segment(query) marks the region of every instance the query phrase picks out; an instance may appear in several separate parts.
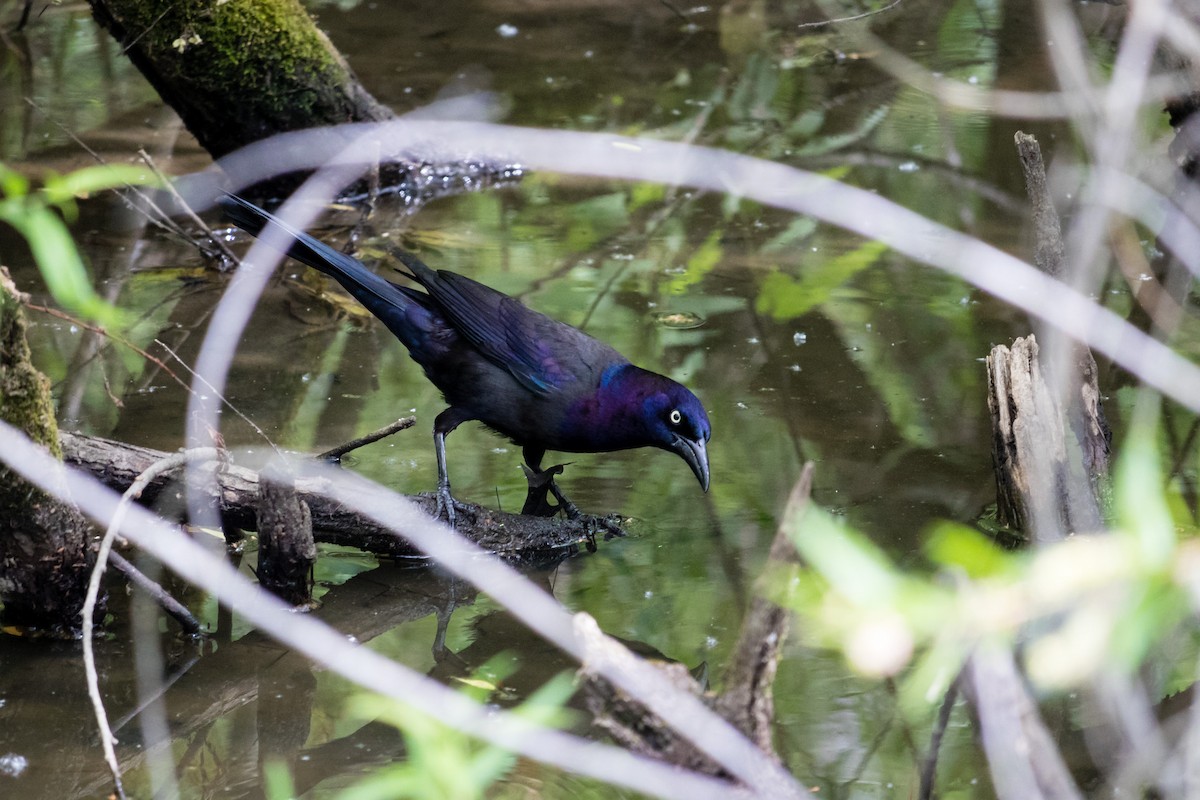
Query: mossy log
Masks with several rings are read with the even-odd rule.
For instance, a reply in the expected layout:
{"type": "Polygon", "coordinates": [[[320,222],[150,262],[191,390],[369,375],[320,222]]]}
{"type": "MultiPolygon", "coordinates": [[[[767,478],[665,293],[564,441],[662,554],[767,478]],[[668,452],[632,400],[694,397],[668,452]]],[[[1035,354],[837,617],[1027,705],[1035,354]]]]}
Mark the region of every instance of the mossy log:
{"type": "MultiPolygon", "coordinates": [[[[88,547],[89,524],[76,509],[42,492],[0,463],[0,595],[5,623],[47,632],[74,634],[78,632],[88,573],[93,562],[88,547]]],[[[61,458],[58,433],[48,379],[31,364],[20,297],[7,271],[0,266],[0,419],[17,428],[61,458]]]]}
{"type": "Polygon", "coordinates": [[[182,119],[187,128],[215,159],[250,143],[278,133],[349,122],[382,121],[395,116],[363,88],[343,58],[297,0],[178,0],[167,4],[153,0],[89,0],[95,19],[117,39],[127,56],[182,119]]]}

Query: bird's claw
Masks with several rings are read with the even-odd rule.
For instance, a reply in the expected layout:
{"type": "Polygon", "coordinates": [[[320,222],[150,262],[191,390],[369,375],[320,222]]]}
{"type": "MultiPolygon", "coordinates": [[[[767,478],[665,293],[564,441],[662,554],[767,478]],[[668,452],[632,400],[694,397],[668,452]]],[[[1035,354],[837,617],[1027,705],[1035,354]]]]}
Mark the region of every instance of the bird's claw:
{"type": "Polygon", "coordinates": [[[435,496],[436,500],[435,517],[445,519],[451,528],[456,528],[457,512],[466,512],[470,509],[468,505],[454,499],[450,492],[450,488],[447,484],[439,487],[435,496]]]}
{"type": "Polygon", "coordinates": [[[588,538],[591,545],[590,550],[594,545],[596,534],[602,533],[605,541],[615,538],[622,538],[628,535],[621,525],[622,519],[618,514],[610,514],[602,516],[578,513],[574,519],[582,523],[587,531],[588,538]]]}

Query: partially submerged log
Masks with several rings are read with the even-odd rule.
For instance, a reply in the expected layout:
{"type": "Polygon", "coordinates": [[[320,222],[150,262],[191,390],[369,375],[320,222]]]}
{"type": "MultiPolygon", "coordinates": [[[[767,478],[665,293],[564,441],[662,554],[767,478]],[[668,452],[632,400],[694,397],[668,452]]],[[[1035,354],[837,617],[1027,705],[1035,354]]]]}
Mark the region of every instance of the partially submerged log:
{"type": "MultiPolygon", "coordinates": [[[[484,549],[511,559],[535,559],[552,552],[594,540],[594,526],[590,520],[562,520],[516,515],[464,503],[466,510],[458,513],[457,532],[484,549]]],[[[295,483],[298,498],[310,508],[315,541],[350,546],[383,556],[416,557],[423,555],[411,543],[370,519],[343,507],[330,493],[327,480],[301,477],[295,483]]],[[[169,455],[164,452],[91,436],[63,431],[60,436],[65,461],[88,471],[114,490],[124,491],[147,467],[169,455]]],[[[224,524],[256,531],[260,479],[256,471],[211,459],[195,466],[201,474],[216,479],[202,482],[217,489],[210,492],[210,500],[220,511],[224,524]]],[[[143,494],[143,504],[170,505],[171,492],[182,492],[173,479],[165,477],[155,480],[143,494]]],[[[432,516],[437,504],[432,496],[415,496],[408,498],[421,506],[432,516]]]]}

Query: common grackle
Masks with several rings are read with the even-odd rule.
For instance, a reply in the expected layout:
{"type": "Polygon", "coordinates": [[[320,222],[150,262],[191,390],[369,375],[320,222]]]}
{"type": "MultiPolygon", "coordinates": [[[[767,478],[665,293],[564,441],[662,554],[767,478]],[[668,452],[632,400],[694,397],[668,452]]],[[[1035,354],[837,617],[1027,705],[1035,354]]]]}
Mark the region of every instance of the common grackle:
{"type": "Polygon", "coordinates": [[[425,290],[395,284],[371,272],[362,262],[337,251],[243,199],[229,194],[219,201],[225,212],[238,226],[257,236],[269,224],[278,225],[293,238],[288,255],[334,278],[397,336],[450,406],[434,419],[434,438],[438,464],[438,506],[453,526],[455,511],[446,465],[444,438],[464,421],[478,420],[522,447],[530,485],[525,511],[552,511],[545,498],[548,489],[572,519],[580,514],[552,479],[561,467],[540,470],[545,451],[603,452],[651,446],[677,453],[689,466],[706,492],[710,481],[706,445],[711,432],[707,413],[695,395],[675,381],[633,365],[616,350],[573,327],[532,310],[515,299],[464,276],[444,270],[434,271],[409,253],[398,253],[411,278],[425,290]]]}

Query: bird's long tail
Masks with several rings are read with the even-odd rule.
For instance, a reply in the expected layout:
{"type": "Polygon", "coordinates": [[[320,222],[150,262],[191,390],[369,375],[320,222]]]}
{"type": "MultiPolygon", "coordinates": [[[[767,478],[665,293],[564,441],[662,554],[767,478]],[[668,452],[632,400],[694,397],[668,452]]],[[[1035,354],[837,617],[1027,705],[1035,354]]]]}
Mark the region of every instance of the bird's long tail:
{"type": "Polygon", "coordinates": [[[239,227],[258,237],[268,225],[278,226],[292,238],[286,251],[289,256],[334,278],[353,296],[382,321],[411,349],[413,337],[419,335],[422,320],[415,319],[428,313],[414,299],[412,294],[372,272],[362,262],[327,245],[242,198],[232,195],[226,195],[218,200],[226,215],[239,227]]]}
{"type": "Polygon", "coordinates": [[[217,201],[228,217],[239,227],[257,237],[270,224],[275,224],[293,239],[286,254],[307,265],[339,279],[342,273],[355,273],[364,268],[361,262],[324,244],[306,233],[287,224],[280,219],[237,195],[225,195],[217,201]]]}

